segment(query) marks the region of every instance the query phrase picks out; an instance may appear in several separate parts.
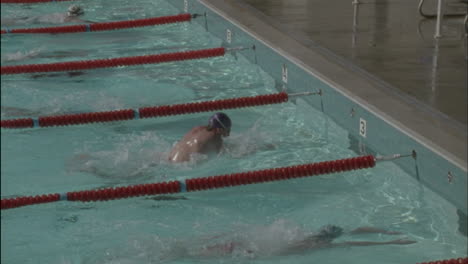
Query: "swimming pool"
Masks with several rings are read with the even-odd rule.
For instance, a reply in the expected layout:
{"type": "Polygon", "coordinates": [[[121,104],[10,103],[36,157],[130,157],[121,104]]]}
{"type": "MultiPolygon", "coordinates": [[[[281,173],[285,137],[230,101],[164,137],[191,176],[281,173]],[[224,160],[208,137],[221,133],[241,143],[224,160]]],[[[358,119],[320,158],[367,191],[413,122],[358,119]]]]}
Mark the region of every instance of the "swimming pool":
{"type": "MultiPolygon", "coordinates": [[[[346,261],[353,263],[411,263],[466,255],[467,238],[459,234],[455,207],[423,186],[394,163],[385,162],[371,169],[289,181],[148,199],[144,197],[97,203],[71,203],[63,202],[19,208],[2,212],[2,262],[13,263],[189,263],[198,262],[229,263],[249,262],[258,263],[334,263],[346,261]],[[350,229],[366,225],[376,226],[402,232],[417,243],[412,245],[330,249],[289,256],[275,256],[279,248],[327,224],[335,224],[350,229]],[[186,254],[213,243],[233,239],[247,241],[255,250],[253,254],[237,254],[208,258],[186,254]]],[[[193,126],[206,123],[209,113],[83,126],[18,130],[1,130],[2,169],[1,198],[19,195],[31,195],[190,178],[352,157],[360,154],[357,139],[322,112],[311,106],[305,98],[299,98],[295,102],[226,111],[234,121],[232,134],[227,140],[227,153],[213,157],[200,156],[197,162],[179,165],[168,164],[164,159],[172,144],[193,126]],[[92,156],[83,160],[78,157],[83,153],[92,156]],[[97,169],[99,175],[87,172],[92,168],[97,169]]],[[[77,76],[2,75],[2,119],[83,111],[98,111],[273,93],[277,91],[278,82],[258,66],[247,60],[241,53],[217,58],[161,64],[89,71],[77,76]]],[[[34,57],[20,61],[1,61],[3,65],[89,59],[216,47],[224,41],[212,35],[195,22],[129,30],[92,33],[89,39],[80,35],[2,36],[2,60],[7,52],[13,57],[31,53],[34,57]],[[70,58],[46,58],[54,51],[73,51],[70,58]],[[48,43],[37,48],[38,43],[48,43]]],[[[105,10],[105,2],[89,3],[90,11],[87,19],[100,21],[176,14],[180,11],[163,1],[146,1],[130,16],[123,1],[105,10]]],[[[17,5],[2,9],[2,14],[37,12],[68,7],[67,2],[35,5],[29,10],[17,5]]],[[[381,235],[355,237],[362,240],[385,241],[395,238],[381,235]]],[[[320,102],[320,96],[307,98],[320,102]]],[[[414,161],[408,158],[407,163],[414,165],[414,161]]]]}

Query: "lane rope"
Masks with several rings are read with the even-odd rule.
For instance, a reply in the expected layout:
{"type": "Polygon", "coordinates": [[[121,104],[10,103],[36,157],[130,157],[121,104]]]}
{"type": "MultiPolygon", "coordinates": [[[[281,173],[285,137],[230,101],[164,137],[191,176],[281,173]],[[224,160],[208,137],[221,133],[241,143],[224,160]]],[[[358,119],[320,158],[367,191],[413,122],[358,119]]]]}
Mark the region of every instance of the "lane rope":
{"type": "Polygon", "coordinates": [[[228,49],[223,47],[214,48],[179,52],[127,57],[77,61],[61,62],[57,63],[35,64],[0,66],[1,75],[10,74],[35,73],[46,72],[55,72],[72,71],[114,67],[139,65],[144,64],[153,64],[177,61],[191,60],[198,59],[224,56],[228,49]]]}
{"type": "Polygon", "coordinates": [[[190,103],[147,107],[136,109],[128,109],[100,112],[96,112],[73,114],[50,116],[43,116],[36,118],[26,118],[1,120],[0,127],[8,129],[32,128],[58,126],[65,126],[118,121],[160,117],[214,111],[227,109],[240,108],[272,104],[278,104],[287,102],[289,97],[295,95],[289,95],[284,91],[279,93],[253,96],[249,97],[242,97],[190,103]]]}
{"type": "Polygon", "coordinates": [[[331,173],[336,173],[360,169],[371,168],[375,166],[377,159],[371,155],[363,156],[337,160],[275,168],[213,176],[198,178],[188,179],[181,181],[173,181],[157,183],[133,185],[131,186],[99,189],[50,194],[44,195],[28,196],[4,199],[1,200],[1,210],[15,208],[30,205],[45,203],[50,203],[63,200],[88,202],[93,201],[103,201],[150,195],[167,194],[186,192],[192,192],[220,188],[224,188],[237,186],[292,179],[331,173]]]}
{"type": "Polygon", "coordinates": [[[52,34],[75,33],[90,32],[105,31],[141,27],[152,26],[192,21],[190,20],[199,16],[186,13],[183,14],[168,16],[140,19],[120,21],[85,24],[61,26],[30,28],[21,28],[0,30],[1,34],[52,34]]]}

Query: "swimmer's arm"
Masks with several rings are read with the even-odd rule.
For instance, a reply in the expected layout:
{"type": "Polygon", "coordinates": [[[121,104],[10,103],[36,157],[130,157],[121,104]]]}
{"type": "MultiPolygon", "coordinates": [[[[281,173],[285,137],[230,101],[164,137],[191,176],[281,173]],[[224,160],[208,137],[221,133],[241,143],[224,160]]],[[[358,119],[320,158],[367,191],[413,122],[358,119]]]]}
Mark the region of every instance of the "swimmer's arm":
{"type": "Polygon", "coordinates": [[[107,178],[111,177],[112,175],[104,170],[102,170],[93,165],[86,165],[87,162],[93,159],[92,155],[84,153],[76,155],[74,157],[67,161],[66,166],[68,171],[75,171],[89,173],[93,174],[100,177],[107,178]]]}
{"type": "Polygon", "coordinates": [[[356,246],[367,246],[384,245],[388,245],[392,244],[397,245],[403,245],[416,243],[416,241],[410,240],[400,239],[395,240],[382,242],[364,241],[349,241],[337,243],[332,243],[331,242],[330,247],[337,247],[356,246]]]}
{"type": "Polygon", "coordinates": [[[317,241],[317,239],[313,236],[309,236],[302,240],[298,241],[296,241],[290,244],[280,252],[281,255],[298,254],[310,251],[316,249],[332,247],[330,243],[323,241],[324,242],[317,241]]]}
{"type": "MultiPolygon", "coordinates": [[[[96,176],[103,178],[110,178],[115,177],[113,173],[109,173],[109,172],[103,169],[99,169],[99,168],[95,166],[91,166],[89,167],[76,170],[80,172],[90,173],[96,176]]],[[[136,173],[131,175],[131,177],[139,177],[143,175],[143,172],[138,172],[136,173]]]]}
{"type": "MultiPolygon", "coordinates": [[[[277,147],[275,144],[267,143],[261,145],[251,149],[243,151],[242,153],[237,153],[235,154],[235,158],[245,157],[246,156],[254,154],[260,151],[267,151],[276,149],[277,147]]],[[[234,144],[224,143],[223,142],[223,147],[221,148],[221,152],[224,153],[230,153],[234,151],[235,152],[236,147],[234,144]]]]}
{"type": "Polygon", "coordinates": [[[5,106],[1,106],[1,111],[6,117],[19,116],[29,117],[33,116],[35,116],[33,117],[42,115],[42,111],[38,111],[30,110],[25,108],[13,107],[5,106]]]}
{"type": "Polygon", "coordinates": [[[38,54],[37,58],[38,57],[43,58],[58,58],[77,57],[84,57],[88,55],[88,52],[83,50],[71,50],[69,51],[63,51],[45,52],[38,54]]]}
{"type": "Polygon", "coordinates": [[[78,23],[98,23],[93,21],[88,20],[84,20],[79,18],[75,18],[71,19],[67,22],[78,23]]]}
{"type": "Polygon", "coordinates": [[[373,233],[377,233],[391,235],[397,235],[402,234],[401,232],[391,231],[386,230],[372,227],[360,227],[348,232],[351,234],[360,234],[373,233]]]}
{"type": "Polygon", "coordinates": [[[340,247],[359,246],[366,246],[387,245],[391,244],[396,245],[403,245],[416,243],[416,241],[401,239],[394,240],[390,241],[381,242],[365,241],[348,241],[336,243],[322,242],[318,241],[311,236],[311,237],[305,239],[301,241],[295,243],[287,247],[282,253],[283,255],[306,252],[310,250],[328,248],[340,247]]]}
{"type": "Polygon", "coordinates": [[[224,142],[221,140],[215,143],[215,148],[217,153],[222,153],[220,152],[224,151],[224,142]]]}
{"type": "Polygon", "coordinates": [[[87,20],[82,20],[83,23],[90,23],[91,24],[98,23],[98,22],[87,20]]]}

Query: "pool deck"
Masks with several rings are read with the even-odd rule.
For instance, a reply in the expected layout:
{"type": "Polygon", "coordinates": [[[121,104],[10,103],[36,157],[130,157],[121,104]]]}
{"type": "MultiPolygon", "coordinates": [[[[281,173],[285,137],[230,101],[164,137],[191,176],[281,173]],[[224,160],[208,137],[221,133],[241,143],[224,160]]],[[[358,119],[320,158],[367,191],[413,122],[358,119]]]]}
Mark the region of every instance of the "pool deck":
{"type": "Polygon", "coordinates": [[[467,76],[466,34],[457,29],[463,25],[463,19],[455,19],[444,23],[443,32],[447,36],[437,40],[433,38],[433,26],[422,26],[421,35],[416,32],[421,18],[417,12],[417,3],[404,4],[403,1],[381,1],[357,5],[335,0],[328,1],[286,0],[271,1],[261,0],[201,0],[285,56],[333,85],[344,94],[435,152],[467,171],[467,76]],[[394,24],[382,20],[403,21],[397,24],[397,32],[393,30],[394,24]],[[414,8],[408,12],[408,5],[414,8]],[[354,25],[359,25],[358,30],[354,25]]]}

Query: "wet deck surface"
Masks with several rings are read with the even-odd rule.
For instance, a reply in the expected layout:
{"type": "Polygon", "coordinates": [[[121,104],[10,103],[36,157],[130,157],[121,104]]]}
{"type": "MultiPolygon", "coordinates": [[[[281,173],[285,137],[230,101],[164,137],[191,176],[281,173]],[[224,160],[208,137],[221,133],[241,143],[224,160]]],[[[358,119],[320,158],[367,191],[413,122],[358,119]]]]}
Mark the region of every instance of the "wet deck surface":
{"type": "MultiPolygon", "coordinates": [[[[241,0],[245,5],[256,10],[267,18],[271,25],[307,46],[322,46],[347,62],[355,65],[381,80],[391,88],[412,97],[454,120],[466,129],[467,119],[467,40],[463,23],[464,17],[444,18],[442,29],[443,38],[434,39],[436,20],[426,19],[418,13],[418,1],[398,0],[360,0],[361,4],[353,5],[351,0],[241,0]]],[[[466,13],[466,5],[457,0],[446,1],[445,13],[466,13]]],[[[437,0],[426,0],[422,10],[427,13],[435,13],[437,0]]]]}

